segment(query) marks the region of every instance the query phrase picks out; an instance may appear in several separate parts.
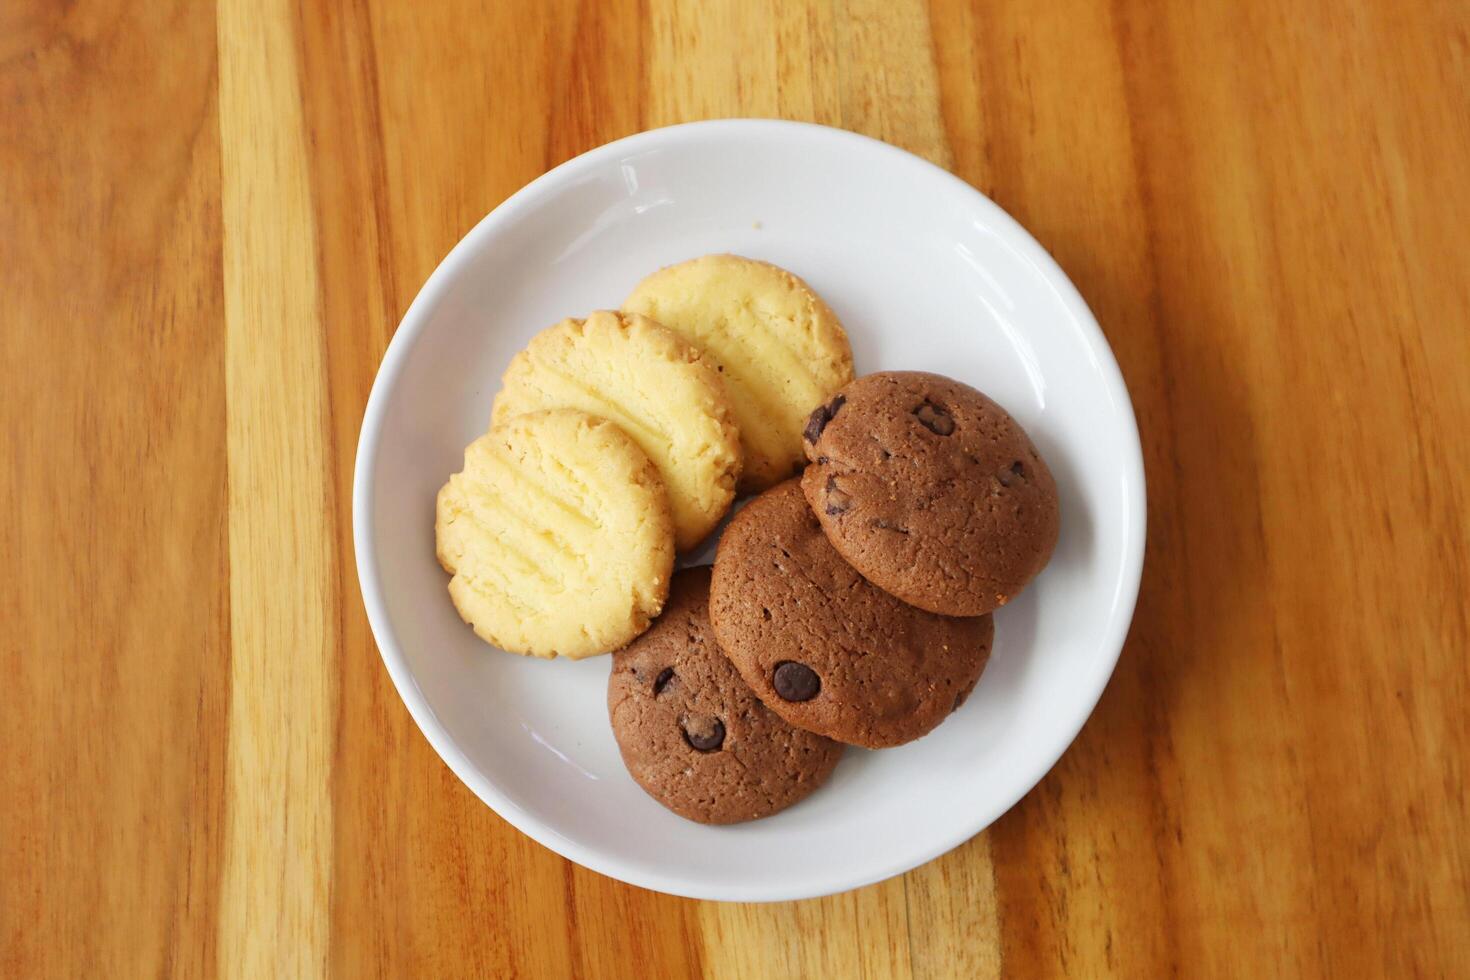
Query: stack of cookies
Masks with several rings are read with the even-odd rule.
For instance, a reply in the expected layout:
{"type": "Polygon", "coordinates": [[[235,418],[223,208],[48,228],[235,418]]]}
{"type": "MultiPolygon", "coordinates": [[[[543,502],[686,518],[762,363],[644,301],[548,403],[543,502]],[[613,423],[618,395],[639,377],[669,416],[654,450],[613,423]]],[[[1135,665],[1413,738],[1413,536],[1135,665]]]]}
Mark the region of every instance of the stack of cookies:
{"type": "Polygon", "coordinates": [[[613,731],[630,774],[660,803],[691,820],[725,824],[772,814],[804,798],[829,777],[846,743],[877,749],[912,741],[939,726],[972,692],[989,657],[993,628],[989,613],[1014,597],[1046,564],[1058,536],[1055,482],[1030,439],[1006,412],[975,389],[938,375],[888,371],[854,380],[850,347],[837,317],[802,280],[776,266],[732,256],[708,256],[655,272],[636,288],[621,310],[561,322],[538,335],[507,369],[488,432],[466,449],[464,468],[439,492],[436,535],[454,606],[483,639],[509,652],[578,658],[615,650],[607,694],[613,731]],[[738,495],[759,494],[733,518],[720,540],[714,566],[673,572],[677,554],[701,545],[727,514],[738,495]]]}

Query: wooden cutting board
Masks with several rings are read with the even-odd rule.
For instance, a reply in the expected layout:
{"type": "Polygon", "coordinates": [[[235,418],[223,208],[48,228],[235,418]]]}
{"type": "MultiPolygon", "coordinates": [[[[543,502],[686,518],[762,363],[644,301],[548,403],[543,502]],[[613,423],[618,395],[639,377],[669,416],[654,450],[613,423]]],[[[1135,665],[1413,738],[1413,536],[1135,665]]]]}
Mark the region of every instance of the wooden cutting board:
{"type": "Polygon", "coordinates": [[[866,0],[410,2],[11,0],[0,6],[0,811],[0,976],[957,976],[1463,976],[1470,967],[1470,815],[1467,798],[1470,533],[1470,8],[1462,3],[866,0]],[[602,142],[648,127],[727,114],[815,120],[884,138],[950,168],[1008,209],[1052,251],[1098,314],[1133,392],[1147,459],[1151,511],[1147,567],[1132,637],[1096,714],[1054,773],[987,833],[907,876],[827,900],[765,906],[703,904],[640,891],[575,867],[517,834],[457,783],[416,730],[381,668],[356,591],[349,514],[354,441],[375,368],[401,314],[441,255],[483,214],[545,169],[602,142]]]}

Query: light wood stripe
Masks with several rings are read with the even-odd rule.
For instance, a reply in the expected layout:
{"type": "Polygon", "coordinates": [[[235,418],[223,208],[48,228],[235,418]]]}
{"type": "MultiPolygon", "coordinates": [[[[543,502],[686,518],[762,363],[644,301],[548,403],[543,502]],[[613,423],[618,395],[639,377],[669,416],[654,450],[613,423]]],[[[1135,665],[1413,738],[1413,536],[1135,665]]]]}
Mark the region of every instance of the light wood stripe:
{"type": "Polygon", "coordinates": [[[904,882],[900,877],[859,890],[815,900],[769,904],[700,903],[699,918],[709,976],[734,980],[747,977],[912,977],[904,882]],[[823,939],[833,934],[844,938],[840,944],[823,939]]]}
{"type": "MultiPolygon", "coordinates": [[[[653,117],[659,124],[700,117],[779,114],[853,129],[889,140],[942,165],[950,163],[927,11],[922,3],[855,0],[828,8],[773,3],[768,14],[776,26],[748,39],[731,34],[753,24],[734,0],[691,8],[670,0],[651,3],[653,75],[662,82],[649,88],[653,117]],[[698,70],[700,82],[684,81],[689,70],[698,70]],[[834,56],[832,45],[851,57],[834,56]],[[808,51],[809,60],[791,57],[808,51]]],[[[817,902],[743,906],[702,902],[699,915],[706,965],[713,976],[894,976],[898,977],[999,976],[1001,964],[1000,929],[988,833],[965,845],[961,863],[952,857],[908,876],[817,902]],[[987,942],[984,952],[969,949],[974,936],[987,942]],[[819,939],[827,934],[845,937],[840,946],[819,939]]]]}
{"type": "Polygon", "coordinates": [[[953,159],[943,123],[935,52],[928,11],[922,0],[845,0],[835,31],[839,51],[854,53],[863,51],[863,56],[839,59],[840,126],[898,145],[945,168],[953,159]]]}
{"type": "Polygon", "coordinates": [[[940,980],[950,977],[984,980],[1003,977],[1002,913],[997,898],[997,885],[992,855],[991,832],[987,831],[951,852],[912,871],[903,878],[911,971],[915,980],[940,980]]]}
{"type": "Polygon", "coordinates": [[[218,10],[228,425],[232,667],[224,857],[218,952],[221,976],[324,976],[327,961],[332,833],[330,785],[337,588],[333,549],[333,518],[314,227],[294,39],[294,8],[285,0],[222,0],[218,10]]]}

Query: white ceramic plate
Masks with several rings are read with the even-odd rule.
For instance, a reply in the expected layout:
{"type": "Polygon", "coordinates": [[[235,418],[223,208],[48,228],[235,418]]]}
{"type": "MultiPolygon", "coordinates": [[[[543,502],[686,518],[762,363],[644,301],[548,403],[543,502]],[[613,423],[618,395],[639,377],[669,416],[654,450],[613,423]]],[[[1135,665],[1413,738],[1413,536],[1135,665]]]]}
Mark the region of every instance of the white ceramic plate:
{"type": "Polygon", "coordinates": [[[428,741],[472,791],[521,831],[577,863],[631,883],[678,895],[729,900],[791,899],[838,892],[904,872],[954,847],[987,826],[1039,781],[1078,733],[1111,675],[1129,624],[1140,576],[1145,528],[1143,467],[1131,402],[1110,349],[1084,302],[1045,251],[995,204],[945,171],[888,145],[839,130],[775,121],[731,120],[684,125],[640,134],[586,153],[529,184],[477,225],[431,275],[392,339],[368,403],[355,467],[354,530],[361,587],[374,634],[393,681],[428,741]],[[994,657],[965,706],[931,735],[904,747],[877,752],[849,749],[828,785],[795,807],[766,820],[716,829],[684,821],[643,795],[621,765],[604,706],[609,657],[566,663],[525,659],[486,647],[464,626],[450,604],[432,540],[435,493],[461,463],[463,447],[484,431],[502,370],[533,333],[566,316],[617,306],[640,278],[660,266],[710,252],[732,252],[771,261],[797,272],[827,299],[849,330],[859,372],[917,368],[955,376],[989,393],[1019,419],[1044,453],[1060,487],[1062,528],[1056,555],[1038,581],[997,615],[994,657]]]}

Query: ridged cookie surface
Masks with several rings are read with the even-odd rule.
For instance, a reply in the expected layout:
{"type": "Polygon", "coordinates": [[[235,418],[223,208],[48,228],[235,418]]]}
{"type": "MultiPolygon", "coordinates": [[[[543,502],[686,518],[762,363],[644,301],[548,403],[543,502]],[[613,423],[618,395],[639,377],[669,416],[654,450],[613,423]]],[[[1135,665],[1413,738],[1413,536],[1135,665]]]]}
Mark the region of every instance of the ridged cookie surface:
{"type": "Polygon", "coordinates": [[[616,422],[652,460],[667,487],[678,549],[692,549],[713,530],[731,505],[741,468],[740,442],[730,401],[716,369],[690,343],[646,317],[600,310],[583,320],[567,319],[541,332],[512,360],[493,406],[494,424],[529,411],[553,408],[577,409],[616,422]]]}
{"type": "Polygon", "coordinates": [[[534,656],[580,658],[621,648],[644,630],[667,598],[674,556],[673,529],[665,488],[648,457],[616,424],[578,411],[554,410],[516,416],[497,426],[466,448],[463,471],[452,476],[437,497],[436,532],[438,560],[452,576],[448,589],[456,609],[482,639],[507,651],[534,656]]]}
{"type": "Polygon", "coordinates": [[[806,283],[792,273],[771,264],[732,255],[710,255],[665,268],[642,280],[624,304],[624,309],[651,317],[693,342],[720,369],[731,398],[745,453],[741,491],[755,493],[791,476],[804,462],[801,433],[810,412],[853,378],[853,361],[846,333],[836,315],[806,283]]]}

